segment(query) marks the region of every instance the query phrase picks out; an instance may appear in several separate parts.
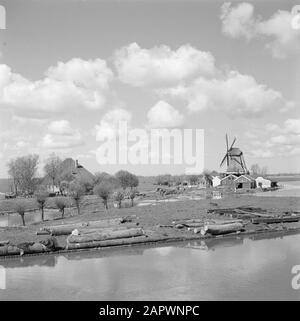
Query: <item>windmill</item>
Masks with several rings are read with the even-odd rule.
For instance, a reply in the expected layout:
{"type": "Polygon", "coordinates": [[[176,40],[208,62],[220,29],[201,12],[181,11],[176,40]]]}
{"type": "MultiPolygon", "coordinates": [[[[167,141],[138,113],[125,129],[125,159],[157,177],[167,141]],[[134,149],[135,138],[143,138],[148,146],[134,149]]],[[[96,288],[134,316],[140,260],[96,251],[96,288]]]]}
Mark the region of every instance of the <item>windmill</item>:
{"type": "Polygon", "coordinates": [[[227,165],[227,168],[226,173],[229,174],[233,174],[237,175],[248,174],[249,172],[247,169],[243,154],[243,152],[238,148],[233,146],[236,141],[236,137],[234,137],[233,141],[230,147],[229,148],[228,140],[228,136],[226,133],[226,149],[227,147],[226,153],[220,164],[220,167],[222,167],[226,161],[227,165]]]}

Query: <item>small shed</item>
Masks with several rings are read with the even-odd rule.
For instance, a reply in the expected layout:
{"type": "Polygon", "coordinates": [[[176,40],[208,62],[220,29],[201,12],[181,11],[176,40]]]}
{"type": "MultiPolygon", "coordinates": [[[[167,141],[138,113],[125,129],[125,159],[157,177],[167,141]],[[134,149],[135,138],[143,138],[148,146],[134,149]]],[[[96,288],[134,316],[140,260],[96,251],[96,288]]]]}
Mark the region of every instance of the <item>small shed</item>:
{"type": "Polygon", "coordinates": [[[212,186],[215,187],[220,185],[221,184],[221,180],[219,176],[212,176],[212,186]]]}
{"type": "Polygon", "coordinates": [[[235,184],[235,188],[238,189],[248,189],[255,188],[256,184],[254,179],[251,177],[247,175],[242,175],[238,177],[237,177],[234,182],[235,184]]]}
{"type": "Polygon", "coordinates": [[[233,174],[230,174],[228,175],[223,178],[222,178],[220,182],[222,186],[235,187],[235,183],[234,183],[237,178],[238,178],[237,176],[233,174]]]}
{"type": "Polygon", "coordinates": [[[264,177],[258,177],[255,179],[257,187],[264,188],[270,188],[271,186],[271,180],[263,178],[264,177]]]}

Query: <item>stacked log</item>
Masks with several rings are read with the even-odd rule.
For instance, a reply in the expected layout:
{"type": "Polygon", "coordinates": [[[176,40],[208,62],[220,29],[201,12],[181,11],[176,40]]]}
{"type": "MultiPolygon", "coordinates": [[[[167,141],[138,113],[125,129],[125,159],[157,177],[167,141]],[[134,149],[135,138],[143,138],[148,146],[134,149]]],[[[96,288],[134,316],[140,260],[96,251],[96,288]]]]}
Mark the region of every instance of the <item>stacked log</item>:
{"type": "Polygon", "coordinates": [[[20,255],[21,251],[17,246],[11,245],[3,245],[5,246],[0,246],[0,256],[19,255],[20,255]]]}
{"type": "Polygon", "coordinates": [[[68,243],[81,243],[102,241],[116,239],[128,238],[140,236],[144,235],[144,232],[142,228],[136,228],[134,229],[114,230],[104,231],[100,231],[92,233],[80,235],[70,235],[67,240],[68,243]]]}
{"type": "Polygon", "coordinates": [[[214,235],[219,235],[231,233],[236,232],[243,230],[244,226],[242,223],[236,222],[237,223],[223,224],[217,224],[205,225],[201,230],[201,235],[205,235],[209,233],[209,234],[214,235]]]}
{"type": "Polygon", "coordinates": [[[120,218],[114,218],[112,219],[106,219],[97,221],[93,221],[81,223],[77,223],[60,225],[44,227],[42,230],[47,231],[52,235],[56,236],[65,235],[70,235],[74,229],[76,229],[80,230],[80,229],[88,227],[93,228],[106,228],[112,226],[116,226],[120,224],[125,221],[126,222],[128,222],[128,219],[120,218]]]}
{"type": "Polygon", "coordinates": [[[286,216],[284,217],[264,217],[256,218],[252,219],[252,223],[255,224],[263,223],[267,224],[282,223],[286,223],[297,222],[300,220],[300,216],[286,216]]]}

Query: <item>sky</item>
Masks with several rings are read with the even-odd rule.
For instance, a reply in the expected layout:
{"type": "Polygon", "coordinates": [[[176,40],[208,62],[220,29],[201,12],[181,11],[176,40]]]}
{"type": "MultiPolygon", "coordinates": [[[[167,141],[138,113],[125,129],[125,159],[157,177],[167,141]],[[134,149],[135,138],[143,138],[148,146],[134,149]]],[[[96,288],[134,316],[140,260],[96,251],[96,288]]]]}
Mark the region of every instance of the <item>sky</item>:
{"type": "Polygon", "coordinates": [[[225,133],[229,135],[230,142],[237,136],[236,146],[242,149],[248,167],[256,163],[268,167],[269,173],[288,172],[300,172],[300,90],[300,32],[292,9],[298,1],[242,1],[166,0],[59,0],[14,0],[0,1],[6,12],[6,29],[0,30],[0,177],[7,177],[7,163],[9,159],[33,153],[40,154],[39,170],[40,174],[47,157],[53,152],[61,157],[73,157],[92,172],[105,171],[113,173],[122,168],[140,175],[181,174],[185,169],[184,165],[142,164],[100,164],[99,148],[105,135],[110,138],[118,136],[117,127],[118,121],[126,121],[130,129],[144,129],[149,132],[150,128],[204,129],[204,169],[220,170],[220,163],[226,150],[225,133]]]}

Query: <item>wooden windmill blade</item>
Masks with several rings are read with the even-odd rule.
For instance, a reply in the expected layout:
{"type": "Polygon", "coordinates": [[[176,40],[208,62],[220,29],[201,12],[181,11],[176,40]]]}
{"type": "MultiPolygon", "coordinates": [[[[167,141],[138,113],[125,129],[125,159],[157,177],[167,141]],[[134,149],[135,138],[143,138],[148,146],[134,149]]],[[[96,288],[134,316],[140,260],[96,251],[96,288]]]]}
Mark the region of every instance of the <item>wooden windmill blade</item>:
{"type": "Polygon", "coordinates": [[[226,132],[226,149],[227,147],[226,153],[220,164],[220,167],[222,167],[225,161],[226,158],[227,161],[227,166],[229,166],[229,156],[228,141],[228,136],[226,132]]]}

